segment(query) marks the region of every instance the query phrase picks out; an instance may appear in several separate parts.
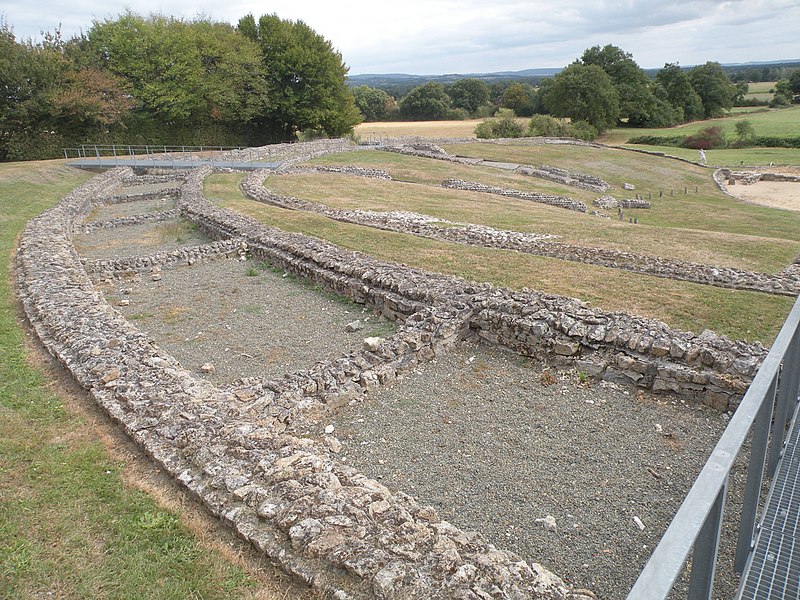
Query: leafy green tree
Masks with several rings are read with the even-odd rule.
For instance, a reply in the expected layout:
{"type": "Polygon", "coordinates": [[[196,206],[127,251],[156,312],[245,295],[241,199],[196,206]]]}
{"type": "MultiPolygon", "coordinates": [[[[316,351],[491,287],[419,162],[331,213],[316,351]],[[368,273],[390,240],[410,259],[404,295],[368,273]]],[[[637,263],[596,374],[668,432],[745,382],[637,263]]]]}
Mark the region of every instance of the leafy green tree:
{"type": "Polygon", "coordinates": [[[505,89],[502,96],[501,107],[513,110],[518,116],[530,116],[533,114],[536,95],[535,89],[531,85],[520,83],[513,83],[505,89]]]}
{"type": "Polygon", "coordinates": [[[122,86],[122,82],[106,72],[88,67],[79,68],[65,53],[68,43],[62,41],[60,32],[46,33],[41,42],[17,43],[11,29],[0,19],[0,131],[0,160],[20,160],[61,156],[61,147],[99,139],[112,127],[122,121],[128,113],[131,103],[122,86]]]}
{"type": "Polygon", "coordinates": [[[348,69],[344,64],[340,53],[334,50],[331,43],[303,22],[283,20],[274,14],[261,16],[257,22],[251,13],[239,20],[238,29],[244,37],[256,43],[261,51],[261,59],[267,82],[267,103],[256,119],[266,131],[282,139],[293,139],[297,132],[303,130],[319,130],[330,136],[339,136],[350,132],[360,120],[360,115],[345,80],[348,69]]]}
{"type": "Polygon", "coordinates": [[[786,97],[791,97],[792,94],[792,90],[790,82],[788,79],[783,79],[775,82],[774,88],[776,94],[780,94],[786,97]]]}
{"type": "Polygon", "coordinates": [[[722,116],[725,111],[733,107],[733,101],[736,94],[736,88],[718,62],[709,61],[703,65],[693,68],[688,75],[691,85],[701,99],[705,118],[712,118],[722,116]]]}
{"type": "Polygon", "coordinates": [[[631,125],[647,125],[652,113],[656,110],[657,102],[650,85],[650,81],[645,72],[639,67],[630,54],[615,46],[609,44],[603,47],[595,46],[585,50],[581,58],[582,65],[595,65],[603,69],[610,77],[618,93],[619,99],[619,119],[624,119],[631,125]]]}
{"type": "Polygon", "coordinates": [[[140,113],[162,127],[194,127],[209,123],[241,124],[248,122],[264,109],[266,102],[266,84],[257,46],[241,36],[228,24],[203,21],[188,22],[158,15],[145,18],[128,11],[116,20],[96,21],[88,32],[86,45],[95,65],[124,80],[127,91],[136,102],[140,113]]]}
{"type": "Polygon", "coordinates": [[[489,87],[483,82],[475,78],[466,78],[457,81],[451,86],[446,91],[451,100],[451,104],[453,108],[461,108],[472,114],[476,113],[480,107],[489,103],[490,93],[489,87]]]}
{"type": "Polygon", "coordinates": [[[356,106],[362,115],[365,121],[372,122],[384,120],[389,112],[395,106],[395,102],[393,98],[383,90],[363,85],[352,88],[352,92],[356,106]]]}
{"type": "Polygon", "coordinates": [[[753,139],[755,136],[755,130],[751,122],[747,119],[740,121],[736,122],[735,127],[738,139],[741,142],[746,142],[753,139]]]}
{"type": "Polygon", "coordinates": [[[551,115],[586,121],[600,132],[616,124],[619,113],[619,95],[609,75],[599,65],[585,65],[577,62],[570,65],[554,77],[553,82],[546,91],[544,101],[551,115]]]}
{"type": "Polygon", "coordinates": [[[667,101],[674,107],[680,109],[682,114],[679,121],[693,121],[703,118],[704,112],[702,100],[693,87],[688,75],[675,63],[666,63],[664,67],[658,72],[655,78],[655,83],[661,86],[665,92],[667,101]]]}
{"type": "Polygon", "coordinates": [[[435,82],[430,82],[414,88],[399,102],[400,113],[403,117],[412,120],[440,120],[447,119],[450,113],[450,98],[446,93],[443,85],[435,82]]]}
{"type": "Polygon", "coordinates": [[[647,122],[647,126],[652,127],[670,127],[684,122],[683,114],[683,110],[679,107],[674,106],[669,100],[666,90],[659,83],[654,81],[652,87],[653,92],[656,103],[654,109],[650,112],[647,122]]]}
{"type": "Polygon", "coordinates": [[[793,72],[789,78],[790,87],[793,94],[800,95],[800,69],[798,69],[793,72]]]}
{"type": "Polygon", "coordinates": [[[597,135],[597,130],[585,121],[578,121],[570,122],[552,117],[548,115],[536,114],[531,119],[526,134],[530,136],[559,137],[570,137],[585,140],[593,140],[597,135]]]}

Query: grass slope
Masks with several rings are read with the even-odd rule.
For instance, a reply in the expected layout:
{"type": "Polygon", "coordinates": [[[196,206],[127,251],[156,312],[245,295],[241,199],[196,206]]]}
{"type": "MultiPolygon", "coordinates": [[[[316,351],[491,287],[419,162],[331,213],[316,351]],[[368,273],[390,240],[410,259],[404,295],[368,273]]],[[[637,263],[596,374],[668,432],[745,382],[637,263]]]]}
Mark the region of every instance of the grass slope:
{"type": "Polygon", "coordinates": [[[221,205],[283,230],[306,233],[384,260],[518,289],[525,287],[580,298],[603,309],[624,311],[662,320],[677,328],[698,331],[708,328],[735,338],[771,342],[792,306],[792,299],[751,292],[735,291],[635,274],[613,269],[545,258],[514,252],[464,246],[333,221],[319,215],[276,208],[243,198],[237,186],[243,176],[235,174],[214,174],[206,180],[206,196],[221,205]]]}
{"type": "Polygon", "coordinates": [[[89,176],[52,160],[51,162],[0,164],[0,357],[0,563],[0,598],[44,597],[49,593],[58,598],[253,598],[258,594],[257,581],[198,539],[175,513],[160,507],[151,496],[124,484],[125,465],[110,455],[86,417],[69,408],[47,382],[47,375],[31,361],[25,346],[25,334],[18,325],[10,284],[11,256],[17,236],[27,220],[43,211],[89,176]]]}

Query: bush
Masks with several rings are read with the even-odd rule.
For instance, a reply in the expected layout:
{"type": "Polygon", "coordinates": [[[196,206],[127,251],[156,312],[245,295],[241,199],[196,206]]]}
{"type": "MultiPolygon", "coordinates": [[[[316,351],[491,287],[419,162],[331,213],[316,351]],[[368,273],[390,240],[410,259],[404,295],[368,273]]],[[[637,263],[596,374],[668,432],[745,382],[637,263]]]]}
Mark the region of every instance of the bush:
{"type": "Polygon", "coordinates": [[[723,148],[727,146],[727,142],[722,128],[718,126],[714,126],[702,130],[696,134],[691,136],[687,136],[683,141],[682,146],[688,148],[699,150],[706,150],[714,148],[723,148]]]}
{"type": "Polygon", "coordinates": [[[537,114],[532,117],[528,125],[527,135],[532,136],[557,137],[570,137],[583,140],[590,141],[596,138],[598,134],[597,130],[590,124],[586,121],[575,121],[571,123],[548,115],[537,114]]]}
{"type": "Polygon", "coordinates": [[[466,109],[462,108],[451,109],[449,116],[449,120],[466,120],[470,118],[470,114],[466,109]]]}
{"type": "Polygon", "coordinates": [[[788,97],[780,93],[776,93],[772,100],[769,103],[769,107],[773,108],[784,107],[789,106],[791,103],[788,97]]]}
{"type": "Polygon", "coordinates": [[[574,138],[586,141],[593,141],[598,135],[598,130],[586,121],[576,121],[571,124],[572,134],[568,137],[574,137],[574,138]]]}
{"type": "Polygon", "coordinates": [[[482,139],[505,138],[516,138],[524,136],[524,128],[516,121],[516,117],[513,110],[500,108],[497,113],[497,118],[483,121],[476,126],[475,133],[476,137],[482,139]]]}

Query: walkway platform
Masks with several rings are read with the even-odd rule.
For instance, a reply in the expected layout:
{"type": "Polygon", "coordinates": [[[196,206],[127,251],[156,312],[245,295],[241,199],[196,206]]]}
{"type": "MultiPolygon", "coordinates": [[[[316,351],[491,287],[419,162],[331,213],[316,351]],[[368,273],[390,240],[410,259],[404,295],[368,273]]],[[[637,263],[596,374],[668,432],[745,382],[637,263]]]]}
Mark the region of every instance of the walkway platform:
{"type": "Polygon", "coordinates": [[[743,600],[797,600],[800,596],[800,421],[800,406],[794,416],[783,455],[778,466],[766,504],[752,557],[743,574],[739,597],[743,600]]]}
{"type": "Polygon", "coordinates": [[[108,169],[118,167],[169,169],[187,169],[208,166],[216,168],[226,168],[240,170],[275,169],[280,166],[281,162],[253,161],[230,161],[207,158],[187,159],[155,159],[143,157],[130,158],[124,157],[101,157],[97,158],[83,158],[67,163],[71,166],[86,169],[108,169]]]}

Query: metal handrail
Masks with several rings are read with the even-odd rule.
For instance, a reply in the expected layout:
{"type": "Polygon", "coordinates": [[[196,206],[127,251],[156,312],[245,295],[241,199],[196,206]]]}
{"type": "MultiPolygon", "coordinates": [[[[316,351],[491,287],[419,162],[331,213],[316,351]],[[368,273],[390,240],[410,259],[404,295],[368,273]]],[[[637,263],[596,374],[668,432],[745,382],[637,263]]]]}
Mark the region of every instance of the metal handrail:
{"type": "Polygon", "coordinates": [[[753,547],[757,508],[766,465],[768,475],[772,475],[782,452],[791,409],[797,401],[800,382],[800,296],[795,303],[768,354],[712,453],[628,595],[626,600],[657,600],[667,598],[687,561],[690,552],[694,549],[688,595],[690,600],[711,599],[722,520],[730,470],[752,428],[753,432],[734,568],[737,572],[742,573],[753,547]]]}

